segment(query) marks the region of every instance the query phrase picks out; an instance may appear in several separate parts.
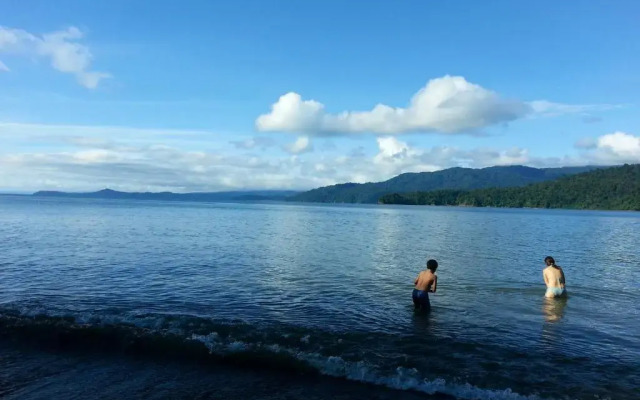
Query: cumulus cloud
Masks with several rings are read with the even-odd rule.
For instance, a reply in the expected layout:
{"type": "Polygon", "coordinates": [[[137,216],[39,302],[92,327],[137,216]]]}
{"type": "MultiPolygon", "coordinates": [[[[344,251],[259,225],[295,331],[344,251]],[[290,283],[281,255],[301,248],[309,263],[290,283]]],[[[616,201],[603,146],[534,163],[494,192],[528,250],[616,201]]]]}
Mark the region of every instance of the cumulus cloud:
{"type": "Polygon", "coordinates": [[[528,149],[514,148],[500,150],[489,148],[479,148],[467,150],[449,146],[438,146],[425,149],[414,147],[394,137],[389,136],[377,138],[379,152],[373,157],[373,167],[379,175],[381,171],[385,179],[407,172],[416,172],[433,171],[458,166],[476,168],[498,165],[515,165],[536,163],[529,155],[528,149]]]}
{"type": "Polygon", "coordinates": [[[598,140],[598,147],[609,150],[617,154],[634,156],[635,157],[640,157],[640,137],[622,132],[617,132],[601,136],[598,140]]]}
{"type": "Polygon", "coordinates": [[[407,144],[398,140],[393,137],[381,137],[377,139],[378,146],[380,151],[376,158],[383,159],[395,159],[404,157],[409,155],[409,151],[411,150],[407,144]]]}
{"type": "Polygon", "coordinates": [[[430,81],[411,98],[407,107],[394,107],[383,104],[379,104],[369,111],[346,111],[336,114],[327,113],[323,103],[313,100],[304,100],[298,93],[290,92],[282,96],[272,106],[270,112],[259,116],[256,121],[256,128],[261,131],[270,131],[304,133],[310,135],[321,135],[367,133],[388,135],[414,132],[475,133],[480,129],[497,124],[507,123],[528,116],[551,116],[570,113],[581,113],[612,108],[610,105],[569,105],[541,100],[529,102],[513,99],[507,99],[492,91],[467,81],[464,77],[447,75],[430,81]]]}
{"type": "Polygon", "coordinates": [[[338,114],[327,113],[323,104],[313,100],[303,100],[299,94],[291,92],[284,95],[273,105],[270,113],[259,116],[256,122],[257,129],[263,131],[278,131],[328,134],[335,133],[365,133],[392,134],[409,132],[430,131],[453,133],[472,130],[499,123],[512,121],[530,113],[530,107],[525,103],[515,100],[504,99],[497,94],[478,85],[473,84],[458,76],[445,76],[428,82],[426,86],[415,94],[406,108],[378,104],[371,111],[348,111],[338,114]]]}
{"type": "Polygon", "coordinates": [[[373,159],[373,171],[369,174],[369,178],[382,175],[389,177],[405,172],[432,171],[456,166],[478,168],[499,165],[526,165],[536,167],[550,167],[596,165],[617,165],[625,163],[640,163],[640,136],[622,132],[616,132],[600,136],[596,139],[584,139],[575,144],[581,151],[578,155],[567,155],[559,157],[540,157],[530,154],[528,149],[516,147],[504,149],[486,148],[464,149],[448,146],[439,146],[423,149],[412,146],[393,137],[377,137],[379,152],[373,159]]]}
{"type": "MultiPolygon", "coordinates": [[[[0,54],[5,54],[29,57],[39,57],[48,59],[52,67],[60,72],[72,74],[81,85],[90,89],[96,88],[102,80],[111,77],[109,73],[90,70],[93,57],[88,47],[78,42],[85,34],[76,27],[70,27],[66,29],[40,35],[33,34],[24,30],[0,26],[0,54]]],[[[6,65],[0,62],[0,70],[9,70],[6,65]]]]}
{"type": "Polygon", "coordinates": [[[603,135],[597,138],[583,138],[576,143],[575,147],[581,150],[580,158],[584,164],[613,165],[627,163],[640,163],[640,136],[619,131],[603,135]]]}
{"type": "Polygon", "coordinates": [[[615,132],[610,134],[604,135],[598,138],[597,143],[597,149],[611,157],[627,162],[640,162],[640,136],[637,136],[622,132],[615,132]]]}

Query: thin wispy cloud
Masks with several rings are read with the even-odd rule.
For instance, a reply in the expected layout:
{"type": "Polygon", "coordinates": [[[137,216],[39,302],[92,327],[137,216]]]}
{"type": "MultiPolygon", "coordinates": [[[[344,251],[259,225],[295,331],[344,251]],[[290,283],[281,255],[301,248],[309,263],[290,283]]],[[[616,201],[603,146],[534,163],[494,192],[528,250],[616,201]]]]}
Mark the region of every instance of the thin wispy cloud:
{"type": "MultiPolygon", "coordinates": [[[[584,114],[584,119],[590,116],[586,113],[611,110],[622,107],[620,105],[604,104],[592,105],[568,104],[556,103],[544,100],[537,100],[529,103],[533,111],[533,114],[537,116],[547,116],[551,117],[569,114],[584,114]]],[[[592,120],[595,117],[591,116],[592,120]]]]}
{"type": "Polygon", "coordinates": [[[581,138],[581,139],[577,141],[574,145],[575,148],[580,149],[593,149],[597,147],[597,140],[592,138],[581,138]]]}
{"type": "Polygon", "coordinates": [[[593,124],[598,123],[603,121],[602,117],[595,116],[589,115],[585,115],[582,119],[582,121],[586,124],[593,124]]]}
{"type": "Polygon", "coordinates": [[[264,150],[268,148],[276,145],[276,141],[272,138],[263,136],[261,137],[254,137],[240,141],[230,141],[230,143],[239,149],[246,149],[246,150],[258,148],[264,150]]]}
{"type": "Polygon", "coordinates": [[[0,138],[28,138],[35,143],[45,140],[69,140],[69,138],[100,138],[104,139],[124,137],[134,142],[140,140],[144,141],[154,138],[164,140],[196,141],[209,140],[221,136],[213,131],[200,130],[144,128],[121,126],[79,125],[21,123],[0,121],[0,138]]]}
{"type": "MultiPolygon", "coordinates": [[[[24,30],[0,26],[0,54],[4,55],[46,59],[55,70],[74,75],[78,83],[87,88],[92,89],[97,88],[101,81],[111,77],[110,73],[91,70],[93,55],[87,46],[79,42],[85,35],[80,29],[73,27],[40,35],[28,32],[24,30]]],[[[10,68],[0,60],[0,70],[8,72],[10,68]]]]}

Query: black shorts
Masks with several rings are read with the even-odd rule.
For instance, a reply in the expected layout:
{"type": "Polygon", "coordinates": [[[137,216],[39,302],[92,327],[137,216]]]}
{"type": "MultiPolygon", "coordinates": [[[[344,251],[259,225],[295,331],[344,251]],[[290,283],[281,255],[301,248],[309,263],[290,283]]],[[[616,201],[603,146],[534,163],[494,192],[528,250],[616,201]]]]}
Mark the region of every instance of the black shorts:
{"type": "Polygon", "coordinates": [[[430,303],[428,293],[427,291],[423,291],[415,289],[414,288],[412,295],[414,305],[415,309],[430,310],[430,303]]]}

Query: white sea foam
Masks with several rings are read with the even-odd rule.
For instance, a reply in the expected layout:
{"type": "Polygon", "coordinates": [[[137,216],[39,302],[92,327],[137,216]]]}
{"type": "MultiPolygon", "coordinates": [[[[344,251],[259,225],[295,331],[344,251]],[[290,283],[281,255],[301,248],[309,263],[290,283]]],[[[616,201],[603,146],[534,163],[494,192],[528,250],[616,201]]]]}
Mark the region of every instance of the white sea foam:
{"type": "MultiPolygon", "coordinates": [[[[255,351],[265,351],[277,354],[284,354],[298,360],[306,363],[324,375],[377,385],[400,390],[413,390],[429,394],[442,393],[454,396],[459,399],[474,400],[539,400],[536,395],[521,395],[508,388],[503,390],[492,390],[480,388],[467,383],[463,384],[452,383],[440,378],[429,380],[422,377],[417,369],[398,366],[393,373],[382,373],[377,368],[362,361],[348,361],[339,356],[328,356],[317,353],[300,351],[275,344],[249,343],[229,337],[224,339],[216,331],[205,335],[192,334],[189,339],[203,343],[211,353],[220,355],[255,351]]],[[[102,323],[131,323],[139,327],[156,328],[169,326],[169,331],[182,331],[178,326],[182,323],[178,320],[168,324],[163,317],[147,315],[143,316],[103,315],[98,315],[91,313],[75,314],[77,323],[88,324],[98,320],[102,323]]],[[[36,307],[29,307],[20,309],[22,315],[29,315],[46,314],[50,316],[63,316],[67,314],[63,312],[54,312],[36,307]]],[[[300,342],[308,344],[311,336],[307,335],[300,338],[300,342]]],[[[283,337],[289,337],[291,334],[284,334],[283,337]]]]}
{"type": "Polygon", "coordinates": [[[192,335],[191,339],[203,343],[214,354],[228,354],[243,351],[269,351],[275,354],[286,354],[300,361],[305,362],[324,375],[377,385],[400,390],[413,390],[430,394],[441,393],[451,395],[459,399],[474,400],[540,400],[536,395],[521,395],[508,388],[503,390],[492,390],[479,388],[468,383],[464,384],[449,383],[444,379],[440,378],[429,380],[422,377],[417,369],[413,368],[397,367],[394,374],[385,375],[380,373],[375,367],[369,365],[362,361],[347,361],[338,356],[327,356],[317,353],[308,353],[286,348],[276,344],[247,343],[235,340],[226,342],[215,332],[208,335],[192,335]]]}

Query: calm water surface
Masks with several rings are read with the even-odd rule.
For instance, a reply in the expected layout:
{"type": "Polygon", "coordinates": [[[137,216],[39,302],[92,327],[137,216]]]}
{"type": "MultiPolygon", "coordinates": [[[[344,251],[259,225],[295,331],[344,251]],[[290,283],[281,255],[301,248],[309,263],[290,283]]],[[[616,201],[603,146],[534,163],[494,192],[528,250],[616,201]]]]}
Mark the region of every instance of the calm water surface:
{"type": "Polygon", "coordinates": [[[0,196],[0,312],[6,316],[69,316],[85,324],[118,324],[145,327],[159,333],[170,332],[204,344],[211,353],[270,352],[306,363],[321,373],[400,389],[446,393],[461,398],[530,398],[629,399],[640,398],[640,293],[640,213],[541,210],[509,210],[389,206],[349,206],[260,203],[212,204],[46,199],[0,196]],[[429,257],[440,262],[438,293],[430,297],[434,312],[427,316],[413,314],[411,299],[412,282],[429,257]],[[566,272],[569,299],[545,301],[542,274],[544,256],[553,255],[566,272]]]}

